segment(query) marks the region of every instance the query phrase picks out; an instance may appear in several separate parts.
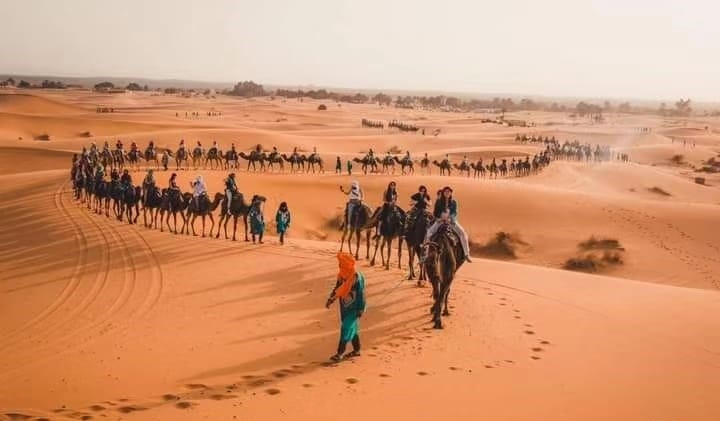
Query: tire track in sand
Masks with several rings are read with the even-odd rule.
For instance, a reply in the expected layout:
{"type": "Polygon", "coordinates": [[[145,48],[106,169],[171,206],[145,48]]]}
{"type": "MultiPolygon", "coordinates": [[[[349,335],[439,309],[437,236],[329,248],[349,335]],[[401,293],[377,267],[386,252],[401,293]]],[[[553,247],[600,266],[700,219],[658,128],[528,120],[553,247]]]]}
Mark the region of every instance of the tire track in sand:
{"type": "Polygon", "coordinates": [[[64,182],[53,194],[53,201],[54,205],[66,219],[70,221],[72,228],[76,247],[78,251],[78,257],[70,277],[60,293],[45,309],[34,317],[15,329],[4,335],[0,342],[0,352],[13,345],[16,337],[21,334],[26,334],[37,325],[50,318],[61,309],[64,305],[75,293],[80,283],[80,279],[88,268],[88,262],[89,242],[79,223],[71,217],[68,210],[62,202],[61,198],[62,192],[68,182],[64,182]]]}

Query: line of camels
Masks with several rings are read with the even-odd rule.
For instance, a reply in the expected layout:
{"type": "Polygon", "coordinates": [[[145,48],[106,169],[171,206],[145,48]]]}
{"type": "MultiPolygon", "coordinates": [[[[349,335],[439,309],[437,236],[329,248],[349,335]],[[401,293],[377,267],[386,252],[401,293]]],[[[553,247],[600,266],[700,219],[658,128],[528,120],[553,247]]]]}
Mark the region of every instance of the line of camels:
{"type": "MultiPolygon", "coordinates": [[[[84,150],[80,153],[91,167],[101,163],[104,168],[120,170],[127,168],[133,170],[141,170],[143,160],[150,167],[168,169],[173,159],[176,170],[202,169],[217,170],[240,170],[240,160],[247,161],[246,170],[256,172],[284,172],[288,163],[290,173],[325,173],[324,159],[316,151],[308,155],[298,153],[297,148],[290,154],[281,153],[275,148],[269,153],[263,150],[259,145],[248,153],[236,151],[234,147],[226,152],[215,146],[206,151],[203,147],[198,145],[190,151],[182,145],[174,152],[165,149],[161,155],[156,147],[151,144],[143,151],[133,147],[128,153],[119,148],[112,150],[105,148],[100,152],[96,149],[84,150]]],[[[549,164],[554,156],[549,148],[544,151],[531,157],[493,158],[488,162],[481,159],[471,162],[466,159],[459,163],[452,163],[448,156],[441,160],[431,160],[427,153],[419,160],[412,159],[408,154],[401,156],[389,153],[381,158],[369,153],[361,157],[355,157],[351,160],[359,165],[363,174],[373,173],[391,175],[395,175],[399,169],[399,175],[415,175],[415,168],[419,167],[421,174],[428,175],[432,173],[432,168],[436,167],[441,175],[451,176],[455,173],[461,176],[480,178],[494,178],[512,176],[519,177],[534,174],[549,164]]]]}
{"type": "MultiPolygon", "coordinates": [[[[442,228],[427,242],[425,238],[427,231],[434,221],[433,215],[428,211],[415,209],[407,213],[397,206],[384,213],[382,205],[373,209],[367,204],[357,206],[351,216],[346,213],[340,226],[342,233],[340,251],[344,250],[346,243],[349,252],[360,260],[360,244],[363,233],[366,238],[366,259],[374,266],[379,249],[383,267],[390,270],[393,243],[397,240],[398,248],[398,268],[401,269],[403,242],[408,246],[408,279],[413,281],[416,277],[419,287],[429,280],[433,289],[432,320],[436,329],[443,329],[442,316],[448,316],[448,298],[451,284],[457,270],[466,261],[459,240],[450,229],[442,228]],[[414,271],[416,258],[419,266],[419,272],[414,271]],[[373,235],[377,229],[380,223],[379,235],[373,235]],[[374,240],[374,249],[371,256],[371,244],[374,240]]],[[[248,218],[252,202],[263,197],[256,194],[249,203],[243,194],[234,195],[228,208],[225,194],[219,193],[204,195],[194,200],[192,193],[169,189],[145,188],[128,183],[123,184],[115,173],[109,181],[95,178],[90,170],[82,170],[80,166],[74,166],[70,176],[73,181],[73,196],[79,205],[108,218],[112,215],[119,221],[125,220],[130,224],[137,224],[141,211],[143,216],[143,225],[147,228],[165,230],[175,234],[198,235],[194,224],[199,216],[202,222],[201,236],[205,238],[206,218],[210,221],[209,237],[219,238],[222,230],[225,240],[230,239],[228,232],[228,222],[233,219],[232,240],[236,242],[238,219],[243,221],[246,243],[248,240],[248,218]],[[220,212],[216,231],[215,214],[220,212]],[[178,231],[178,215],[182,223],[178,231]]]]}

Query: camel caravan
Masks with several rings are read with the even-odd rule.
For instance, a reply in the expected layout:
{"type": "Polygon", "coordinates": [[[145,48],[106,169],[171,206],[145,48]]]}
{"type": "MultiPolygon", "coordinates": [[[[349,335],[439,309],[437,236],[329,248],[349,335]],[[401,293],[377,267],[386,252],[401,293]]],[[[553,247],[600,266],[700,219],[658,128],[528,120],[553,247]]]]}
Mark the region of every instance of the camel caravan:
{"type": "Polygon", "coordinates": [[[546,147],[546,151],[548,151],[553,155],[555,159],[571,160],[589,162],[597,162],[612,161],[614,157],[623,162],[629,162],[629,156],[625,153],[620,153],[614,154],[609,145],[596,144],[594,148],[590,143],[581,143],[577,140],[571,142],[567,140],[561,144],[555,137],[531,136],[516,134],[515,141],[523,144],[530,143],[543,143],[546,147]]]}
{"type": "MultiPolygon", "coordinates": [[[[458,268],[470,260],[468,237],[457,221],[457,206],[449,186],[438,191],[433,213],[428,210],[431,200],[426,187],[422,186],[411,196],[412,206],[407,212],[397,205],[398,197],[395,182],[391,182],[383,196],[383,204],[372,208],[363,198],[358,182],[354,182],[349,192],[340,186],[342,193],[349,196],[340,228],[342,235],[340,252],[346,247],[356,259],[360,259],[360,244],[364,233],[366,243],[365,258],[374,266],[379,250],[383,268],[390,270],[393,246],[397,244],[397,267],[402,268],[402,249],[404,243],[408,250],[408,280],[418,279],[418,285],[423,286],[428,279],[433,289],[432,318],[435,328],[442,329],[442,317],[448,315],[448,298],[452,281],[458,268]]],[[[75,155],[71,171],[74,199],[78,204],[99,215],[136,225],[142,213],[142,224],[147,228],[179,234],[219,238],[222,232],[225,239],[237,240],[238,218],[244,226],[245,241],[249,241],[248,226],[254,243],[257,234],[262,244],[264,229],[263,204],[267,199],[256,193],[248,202],[237,188],[232,172],[225,181],[225,191],[210,194],[201,175],[190,183],[190,191],[184,191],[177,185],[175,172],[171,175],[166,188],[157,187],[153,169],[149,170],[141,183],[135,184],[128,169],[111,168],[108,180],[101,164],[91,165],[87,158],[75,155]],[[232,237],[227,231],[232,219],[232,237]],[[202,227],[196,227],[198,218],[202,227]]],[[[280,242],[284,244],[284,229],[280,233],[280,212],[288,214],[284,227],[289,226],[289,211],[283,201],[276,217],[280,242]]]]}
{"type": "MultiPolygon", "coordinates": [[[[415,133],[419,131],[424,135],[425,134],[425,130],[413,124],[403,122],[396,120],[392,120],[387,123],[388,128],[396,128],[400,131],[411,132],[415,133]]],[[[384,129],[386,125],[383,121],[377,120],[372,120],[364,118],[361,121],[361,126],[369,128],[377,128],[384,129]]]]}

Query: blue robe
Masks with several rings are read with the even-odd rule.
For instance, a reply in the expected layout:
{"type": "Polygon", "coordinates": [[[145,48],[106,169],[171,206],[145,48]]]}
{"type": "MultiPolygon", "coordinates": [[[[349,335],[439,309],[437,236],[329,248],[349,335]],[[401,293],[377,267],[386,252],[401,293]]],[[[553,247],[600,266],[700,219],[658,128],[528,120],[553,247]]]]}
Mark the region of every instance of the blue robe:
{"type": "Polygon", "coordinates": [[[356,281],[347,297],[339,300],[341,320],[341,340],[345,342],[350,342],[359,333],[359,315],[364,312],[366,304],[365,295],[364,275],[358,271],[356,274],[356,281]]]}

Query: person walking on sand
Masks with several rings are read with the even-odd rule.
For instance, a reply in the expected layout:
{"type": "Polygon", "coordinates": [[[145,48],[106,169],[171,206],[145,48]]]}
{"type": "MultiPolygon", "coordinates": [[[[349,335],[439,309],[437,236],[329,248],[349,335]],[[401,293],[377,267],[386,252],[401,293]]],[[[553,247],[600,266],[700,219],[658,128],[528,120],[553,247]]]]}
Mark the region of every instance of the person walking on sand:
{"type": "Polygon", "coordinates": [[[361,347],[359,335],[359,320],[363,315],[366,307],[365,292],[365,279],[363,274],[355,269],[355,261],[352,255],[340,252],[337,256],[339,268],[335,286],[326,302],[326,308],[330,307],[335,300],[339,300],[340,316],[341,320],[340,335],[337,351],[330,359],[335,362],[341,361],[344,357],[351,358],[360,356],[361,347]],[[346,356],[345,353],[348,341],[352,343],[353,351],[346,356]]]}
{"type": "Polygon", "coordinates": [[[279,207],[275,219],[280,242],[281,246],[284,244],[284,240],[285,234],[290,227],[291,219],[291,215],[286,202],[282,202],[279,207]]]}
{"type": "Polygon", "coordinates": [[[353,165],[352,164],[352,160],[348,159],[347,164],[347,171],[349,176],[352,176],[352,169],[353,165]]]}
{"type": "Polygon", "coordinates": [[[265,228],[265,224],[262,206],[264,199],[256,195],[253,198],[248,216],[250,220],[252,239],[253,243],[256,244],[256,235],[259,244],[264,244],[263,239],[265,228]]]}
{"type": "Polygon", "coordinates": [[[341,174],[342,172],[342,164],[340,156],[337,156],[336,163],[336,174],[341,174]]]}

